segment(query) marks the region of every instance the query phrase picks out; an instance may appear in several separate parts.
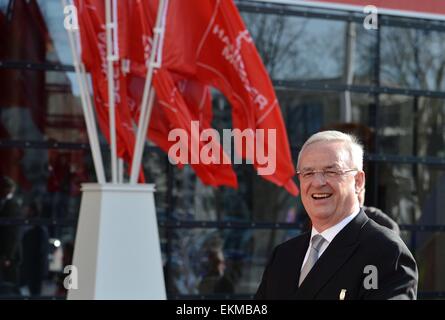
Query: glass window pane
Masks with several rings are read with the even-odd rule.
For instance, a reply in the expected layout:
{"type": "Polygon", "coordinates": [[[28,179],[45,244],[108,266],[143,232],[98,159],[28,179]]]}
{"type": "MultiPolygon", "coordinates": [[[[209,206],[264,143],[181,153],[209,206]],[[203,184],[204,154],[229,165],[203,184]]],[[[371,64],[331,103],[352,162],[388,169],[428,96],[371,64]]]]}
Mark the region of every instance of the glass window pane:
{"type": "Polygon", "coordinates": [[[282,110],[283,116],[288,133],[288,137],[292,146],[302,146],[306,139],[312,134],[318,131],[324,125],[328,123],[339,122],[340,114],[339,116],[340,95],[337,93],[310,91],[302,91],[278,89],[277,94],[282,110]]]}
{"type": "Polygon", "coordinates": [[[445,59],[443,53],[445,49],[445,33],[431,30],[383,26],[381,30],[381,85],[392,87],[443,91],[445,87],[445,83],[443,75],[443,70],[445,59]]]}
{"type": "Polygon", "coordinates": [[[416,136],[417,144],[415,150],[416,152],[415,156],[424,156],[445,157],[445,99],[436,99],[423,97],[419,97],[418,101],[416,118],[414,120],[414,133],[416,136]]]}
{"type": "Polygon", "coordinates": [[[14,4],[11,8],[10,19],[6,25],[5,37],[2,46],[5,42],[4,56],[5,60],[18,61],[24,61],[37,63],[48,62],[66,64],[70,65],[73,63],[66,30],[64,27],[64,15],[61,1],[56,0],[18,1],[1,0],[0,7],[6,15],[9,2],[14,4]]]}
{"type": "Polygon", "coordinates": [[[381,105],[379,112],[379,152],[388,154],[438,157],[443,157],[445,154],[445,100],[441,99],[421,97],[417,98],[399,95],[383,95],[380,97],[381,105]]]}
{"type": "Polygon", "coordinates": [[[201,294],[205,295],[218,294],[255,294],[266,263],[275,246],[298,233],[294,230],[264,230],[226,229],[222,230],[210,229],[174,229],[173,248],[169,278],[171,285],[168,289],[168,293],[173,295],[177,294],[182,295],[201,294]]]}
{"type": "Polygon", "coordinates": [[[411,224],[428,225],[445,224],[445,219],[442,208],[445,207],[444,199],[442,195],[445,194],[445,169],[438,166],[434,166],[403,164],[393,164],[381,163],[379,167],[378,195],[379,199],[377,206],[398,222],[401,224],[411,224]]]}
{"type": "Polygon", "coordinates": [[[63,272],[65,266],[72,265],[73,254],[74,250],[74,243],[76,230],[74,226],[70,226],[66,227],[54,227],[50,228],[50,237],[49,272],[48,276],[44,282],[44,285],[42,289],[42,295],[47,297],[66,298],[67,291],[64,286],[64,280],[67,274],[63,272]]]}
{"type": "Polygon", "coordinates": [[[358,85],[372,85],[375,80],[375,62],[377,43],[377,31],[373,30],[366,30],[362,24],[353,24],[354,28],[351,37],[355,42],[351,42],[356,49],[352,51],[354,55],[353,59],[354,63],[352,66],[353,74],[353,84],[358,85]]]}
{"type": "Polygon", "coordinates": [[[4,12],[8,18],[4,25],[2,47],[4,46],[2,52],[5,60],[16,61],[21,61],[21,60],[38,63],[46,60],[47,47],[50,45],[50,39],[48,35],[46,24],[42,18],[42,13],[36,1],[10,1],[11,6],[9,6],[10,12],[4,12]]]}
{"type": "Polygon", "coordinates": [[[264,14],[243,12],[242,16],[254,40],[255,44],[272,79],[288,80],[309,79],[319,80],[324,79],[337,79],[343,75],[344,45],[346,30],[346,23],[341,21],[301,18],[301,17],[272,14],[264,14]]]}
{"type": "Polygon", "coordinates": [[[73,143],[77,142],[84,143],[88,141],[82,109],[78,92],[73,95],[72,90],[77,90],[75,84],[70,81],[76,80],[72,77],[75,73],[50,72],[22,69],[0,69],[0,83],[4,84],[0,98],[0,138],[20,140],[67,142],[73,143]]]}
{"type": "Polygon", "coordinates": [[[76,219],[80,205],[81,183],[95,180],[94,173],[90,152],[82,149],[76,150],[23,148],[0,148],[0,155],[5,155],[0,167],[0,174],[11,179],[16,187],[15,194],[21,206],[21,215],[30,214],[41,218],[62,219],[76,219]]]}
{"type": "MultiPolygon", "coordinates": [[[[169,210],[169,201],[172,201],[168,197],[168,179],[172,179],[168,175],[168,162],[167,157],[161,150],[151,151],[145,150],[143,155],[142,164],[144,169],[145,179],[146,183],[151,183],[155,184],[156,190],[154,194],[155,198],[156,212],[159,219],[165,219],[166,217],[167,210],[169,210]]],[[[125,179],[128,179],[128,164],[126,166],[125,179]]]]}
{"type": "Polygon", "coordinates": [[[443,270],[445,270],[445,256],[443,252],[445,245],[445,232],[418,232],[416,236],[416,259],[418,263],[419,271],[419,291],[429,293],[436,291],[445,292],[445,277],[443,274],[443,270]]]}
{"type": "Polygon", "coordinates": [[[392,95],[381,95],[380,100],[381,106],[378,111],[379,141],[378,147],[380,153],[403,155],[413,155],[413,137],[414,119],[413,115],[414,105],[414,98],[410,96],[392,95]]]}
{"type": "Polygon", "coordinates": [[[373,96],[366,94],[362,94],[352,93],[348,96],[343,93],[287,90],[278,88],[277,93],[280,103],[290,142],[293,147],[301,147],[308,137],[320,130],[334,129],[358,133],[369,141],[368,145],[372,145],[373,130],[368,125],[372,116],[373,96]]]}
{"type": "Polygon", "coordinates": [[[418,299],[437,299],[434,292],[441,292],[445,291],[445,279],[442,275],[442,271],[445,267],[445,261],[443,253],[443,249],[445,245],[445,232],[415,231],[402,231],[400,235],[415,257],[418,266],[419,272],[418,299]]]}
{"type": "Polygon", "coordinates": [[[297,216],[304,213],[296,197],[291,196],[287,191],[258,176],[252,165],[233,165],[240,186],[237,190],[227,187],[215,188],[203,185],[190,166],[185,166],[183,170],[174,168],[174,178],[173,197],[171,205],[173,219],[184,220],[207,220],[214,221],[219,220],[241,222],[287,222],[292,223],[298,221],[297,216]]]}
{"type": "MultiPolygon", "coordinates": [[[[259,176],[255,175],[253,181],[253,192],[254,196],[252,197],[253,213],[253,220],[256,222],[273,222],[294,223],[299,222],[299,216],[305,213],[298,198],[291,195],[283,188],[277,186],[263,179],[259,176]]],[[[298,180],[294,177],[294,181],[298,180]]]]}
{"type": "MultiPolygon", "coordinates": [[[[77,219],[81,197],[81,184],[85,182],[95,182],[96,178],[90,149],[51,149],[2,147],[0,151],[0,176],[5,176],[11,179],[16,186],[16,197],[26,212],[30,206],[37,211],[36,216],[40,218],[63,219],[77,219]]],[[[146,152],[143,163],[147,182],[156,184],[155,200],[158,217],[164,217],[168,206],[167,193],[167,164],[166,156],[160,152],[146,152]]],[[[103,157],[106,175],[110,173],[109,149],[103,148],[103,157]]],[[[127,170],[124,177],[128,178],[127,170]]]]}
{"type": "Polygon", "coordinates": [[[2,209],[0,221],[0,257],[1,261],[0,268],[1,275],[0,284],[0,297],[9,297],[13,296],[17,298],[34,297],[65,297],[66,292],[63,286],[63,279],[67,276],[63,272],[64,265],[71,265],[74,239],[74,227],[56,228],[37,221],[21,225],[20,222],[12,223],[6,220],[4,209],[2,209]]]}
{"type": "Polygon", "coordinates": [[[204,185],[196,175],[190,165],[186,165],[183,169],[180,169],[175,166],[173,168],[172,202],[170,203],[171,209],[171,218],[179,220],[216,220],[217,216],[215,205],[215,192],[212,187],[204,185]]]}

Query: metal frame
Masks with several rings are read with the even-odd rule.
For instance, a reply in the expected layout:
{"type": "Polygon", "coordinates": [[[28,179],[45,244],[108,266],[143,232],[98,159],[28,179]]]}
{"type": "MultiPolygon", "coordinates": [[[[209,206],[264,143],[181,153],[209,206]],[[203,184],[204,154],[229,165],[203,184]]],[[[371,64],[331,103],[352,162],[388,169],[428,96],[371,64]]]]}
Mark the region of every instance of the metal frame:
{"type": "MultiPolygon", "coordinates": [[[[267,13],[291,16],[296,16],[308,18],[315,18],[329,20],[349,21],[362,23],[365,14],[356,10],[347,10],[326,8],[326,4],[319,8],[308,5],[305,6],[300,3],[286,1],[254,0],[235,0],[240,11],[256,13],[267,13]]],[[[421,18],[394,16],[383,13],[379,13],[379,25],[421,29],[428,30],[445,31],[445,21],[427,19],[421,18]]]]}
{"type": "Polygon", "coordinates": [[[19,69],[41,71],[46,71],[69,72],[75,72],[75,69],[73,65],[67,65],[48,62],[44,63],[38,63],[30,61],[18,61],[4,60],[0,60],[0,69],[19,69]]]}
{"type": "MultiPolygon", "coordinates": [[[[300,6],[308,9],[312,8],[329,10],[336,11],[362,12],[364,7],[363,5],[356,5],[338,2],[338,3],[321,2],[312,0],[249,0],[252,2],[272,4],[300,6]]],[[[445,20],[445,14],[438,14],[423,12],[417,12],[401,10],[385,8],[379,8],[379,14],[398,17],[417,18],[433,20],[445,20]]]]}

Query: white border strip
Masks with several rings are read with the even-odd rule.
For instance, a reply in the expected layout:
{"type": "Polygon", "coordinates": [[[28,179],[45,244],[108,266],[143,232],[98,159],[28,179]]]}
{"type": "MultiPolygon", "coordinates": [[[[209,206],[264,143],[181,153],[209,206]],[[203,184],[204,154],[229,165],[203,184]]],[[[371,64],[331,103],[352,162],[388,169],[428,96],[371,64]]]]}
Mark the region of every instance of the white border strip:
{"type": "MultiPolygon", "coordinates": [[[[303,6],[320,8],[331,9],[343,10],[356,11],[363,13],[364,6],[356,5],[345,4],[335,3],[324,3],[319,1],[301,0],[255,0],[255,1],[267,3],[283,4],[303,6]]],[[[429,13],[390,9],[377,7],[378,9],[378,14],[391,15],[399,16],[404,17],[421,19],[438,20],[445,21],[445,14],[435,14],[429,13]]],[[[370,0],[370,5],[372,5],[372,0],[370,0]]]]}

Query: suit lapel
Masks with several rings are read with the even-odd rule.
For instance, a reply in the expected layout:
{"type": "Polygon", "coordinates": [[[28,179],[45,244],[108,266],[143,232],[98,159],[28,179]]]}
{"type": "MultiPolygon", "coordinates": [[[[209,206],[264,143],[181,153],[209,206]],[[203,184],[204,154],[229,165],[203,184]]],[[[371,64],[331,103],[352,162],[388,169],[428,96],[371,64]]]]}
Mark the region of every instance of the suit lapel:
{"type": "Polygon", "coordinates": [[[304,234],[298,242],[292,255],[290,255],[291,258],[288,265],[289,272],[292,276],[288,278],[290,282],[291,290],[291,295],[294,295],[298,288],[298,284],[300,272],[305,255],[309,245],[311,233],[310,231],[304,234]]]}
{"type": "MultiPolygon", "coordinates": [[[[322,288],[335,274],[338,270],[348,259],[352,255],[359,244],[357,239],[362,228],[369,219],[365,215],[361,209],[360,213],[347,225],[339,232],[319,259],[296,292],[293,298],[298,299],[313,299],[322,288]]],[[[298,275],[301,268],[301,260],[300,267],[297,271],[298,275]]],[[[304,259],[305,250],[303,256],[304,259]]]]}

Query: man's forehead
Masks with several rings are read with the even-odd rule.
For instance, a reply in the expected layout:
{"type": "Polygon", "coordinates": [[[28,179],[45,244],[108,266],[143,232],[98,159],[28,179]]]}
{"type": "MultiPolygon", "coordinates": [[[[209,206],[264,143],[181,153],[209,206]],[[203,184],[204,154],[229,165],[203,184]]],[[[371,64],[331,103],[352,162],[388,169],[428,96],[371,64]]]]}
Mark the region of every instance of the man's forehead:
{"type": "Polygon", "coordinates": [[[300,167],[311,165],[315,161],[320,166],[326,167],[334,165],[340,166],[344,164],[345,162],[349,162],[351,157],[348,149],[345,143],[341,141],[318,141],[320,142],[315,142],[307,146],[303,151],[301,156],[301,160],[300,167]]]}

